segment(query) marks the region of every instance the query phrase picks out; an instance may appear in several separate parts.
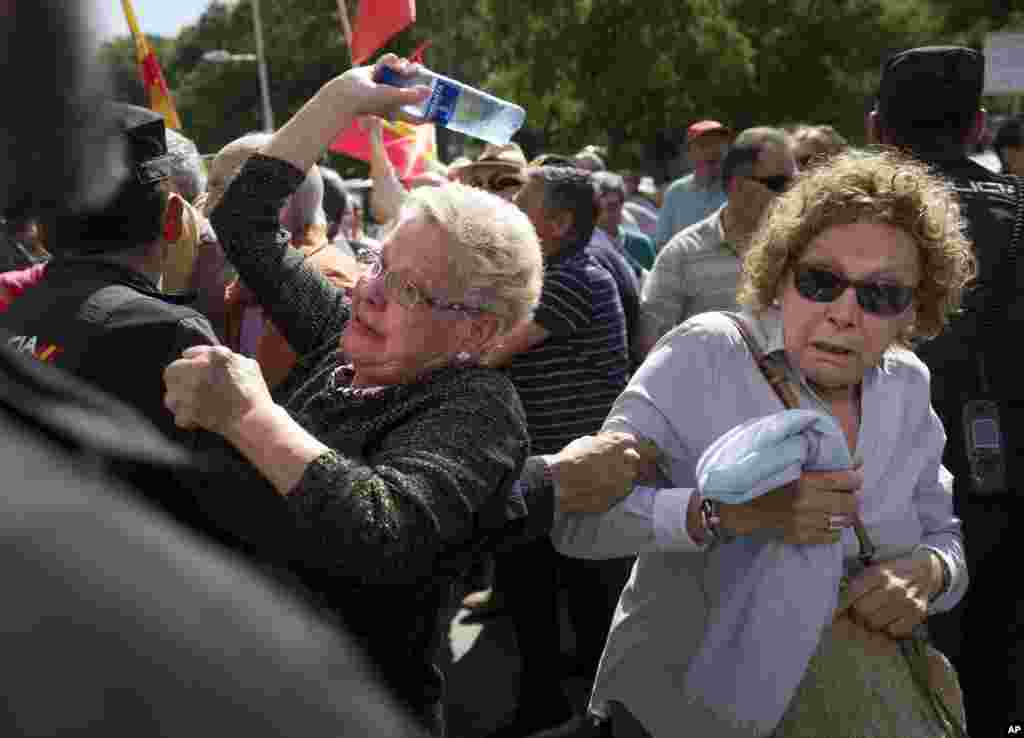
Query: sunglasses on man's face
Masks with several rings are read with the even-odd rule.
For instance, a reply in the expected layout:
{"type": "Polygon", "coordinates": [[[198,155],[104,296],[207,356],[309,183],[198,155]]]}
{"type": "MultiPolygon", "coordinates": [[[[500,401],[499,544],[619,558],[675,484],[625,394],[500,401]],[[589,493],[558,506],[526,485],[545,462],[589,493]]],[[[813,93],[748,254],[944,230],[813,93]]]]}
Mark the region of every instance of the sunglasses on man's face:
{"type": "Polygon", "coordinates": [[[785,175],[778,175],[769,177],[758,177],[750,176],[748,178],[760,184],[777,194],[784,192],[791,182],[793,177],[785,175]]]}
{"type": "Polygon", "coordinates": [[[915,288],[895,283],[852,281],[825,268],[807,265],[797,265],[794,270],[794,284],[797,291],[802,297],[813,302],[826,303],[836,301],[850,286],[855,289],[858,304],[866,312],[880,316],[891,317],[902,314],[913,302],[915,288]]]}

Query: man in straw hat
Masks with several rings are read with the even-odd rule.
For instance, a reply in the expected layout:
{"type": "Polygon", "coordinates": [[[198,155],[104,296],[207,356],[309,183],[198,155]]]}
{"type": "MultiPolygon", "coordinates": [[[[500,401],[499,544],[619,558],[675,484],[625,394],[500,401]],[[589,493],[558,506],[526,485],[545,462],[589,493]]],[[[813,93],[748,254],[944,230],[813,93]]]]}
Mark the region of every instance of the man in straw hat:
{"type": "Polygon", "coordinates": [[[465,184],[487,190],[511,202],[522,185],[521,172],[527,165],[527,160],[518,144],[510,143],[503,145],[487,144],[483,151],[477,159],[449,167],[449,173],[452,178],[465,184]]]}

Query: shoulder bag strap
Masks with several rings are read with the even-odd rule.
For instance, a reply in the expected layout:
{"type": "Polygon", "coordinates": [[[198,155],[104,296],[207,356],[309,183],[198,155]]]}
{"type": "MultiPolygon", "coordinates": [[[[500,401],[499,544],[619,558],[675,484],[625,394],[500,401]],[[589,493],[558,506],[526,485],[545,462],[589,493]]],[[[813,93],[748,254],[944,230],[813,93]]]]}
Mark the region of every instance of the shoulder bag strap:
{"type": "Polygon", "coordinates": [[[751,332],[746,322],[741,316],[734,313],[722,313],[731,320],[738,330],[765,378],[785,407],[789,409],[798,409],[800,405],[798,393],[787,376],[783,367],[776,361],[764,354],[751,332]]]}

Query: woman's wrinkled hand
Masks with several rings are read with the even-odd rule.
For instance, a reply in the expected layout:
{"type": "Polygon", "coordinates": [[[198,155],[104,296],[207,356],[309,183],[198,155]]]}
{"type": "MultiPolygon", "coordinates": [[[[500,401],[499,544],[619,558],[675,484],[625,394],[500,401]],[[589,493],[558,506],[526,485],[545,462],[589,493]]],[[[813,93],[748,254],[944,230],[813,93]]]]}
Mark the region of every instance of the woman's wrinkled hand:
{"type": "Polygon", "coordinates": [[[858,469],[833,472],[805,472],[794,482],[742,504],[723,504],[719,507],[722,527],[737,535],[744,535],[759,530],[773,530],[778,532],[785,543],[808,544],[831,544],[839,541],[842,529],[852,525],[858,510],[856,492],[864,482],[858,469]]]}
{"type": "Polygon", "coordinates": [[[328,84],[343,100],[349,112],[354,115],[374,115],[390,118],[395,117],[415,123],[420,121],[400,111],[403,106],[414,105],[424,100],[430,93],[429,87],[421,85],[404,88],[377,82],[381,69],[386,66],[401,76],[407,77],[415,74],[418,66],[393,54],[384,54],[374,66],[355,67],[345,72],[328,84]]]}
{"type": "Polygon", "coordinates": [[[572,513],[602,513],[631,492],[634,484],[639,481],[653,481],[658,455],[658,449],[652,442],[638,439],[629,433],[619,432],[602,432],[592,436],[584,436],[573,441],[557,454],[547,457],[552,475],[557,484],[559,510],[572,513]]]}
{"type": "Polygon", "coordinates": [[[851,618],[872,630],[886,633],[895,638],[909,637],[914,627],[927,618],[929,602],[942,585],[942,565],[934,553],[927,552],[927,556],[912,555],[876,564],[867,568],[851,581],[843,595],[838,614],[847,612],[851,618]]]}
{"type": "Polygon", "coordinates": [[[223,346],[195,346],[184,351],[181,358],[171,363],[163,372],[166,388],[164,405],[173,413],[177,427],[188,429],[202,428],[230,438],[245,417],[257,410],[274,405],[258,363],[223,346]]]}

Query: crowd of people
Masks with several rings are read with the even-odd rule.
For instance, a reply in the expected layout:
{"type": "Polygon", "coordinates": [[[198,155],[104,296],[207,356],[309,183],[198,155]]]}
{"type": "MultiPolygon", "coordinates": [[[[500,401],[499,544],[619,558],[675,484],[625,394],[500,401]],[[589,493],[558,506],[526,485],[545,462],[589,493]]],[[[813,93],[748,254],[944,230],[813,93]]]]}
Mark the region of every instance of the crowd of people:
{"type": "MultiPolygon", "coordinates": [[[[1012,554],[1023,415],[1009,346],[1019,314],[1024,207],[1022,122],[1009,118],[992,139],[1003,173],[992,172],[968,156],[987,129],[981,102],[985,58],[966,47],[923,47],[887,60],[861,149],[828,125],[769,122],[739,131],[713,119],[694,122],[685,135],[691,174],[660,186],[640,171],[611,171],[603,148],[528,153],[513,143],[400,179],[385,154],[380,123],[428,93],[376,83],[382,66],[408,76],[413,66],[392,55],[329,80],[277,133],[243,135],[210,157],[144,107],[65,96],[53,103],[62,136],[97,149],[71,163],[93,172],[59,184],[27,174],[39,162],[13,155],[6,171],[0,286],[3,424],[11,426],[10,467],[33,491],[6,500],[14,508],[4,541],[40,571],[0,630],[26,657],[24,684],[5,677],[10,735],[59,735],[63,729],[172,735],[210,728],[259,734],[445,735],[446,679],[438,659],[452,606],[512,625],[519,665],[515,712],[491,736],[983,736],[1024,720],[1020,597],[1004,573],[1012,554]],[[354,189],[322,160],[327,144],[358,119],[371,138],[370,192],[354,189]],[[44,677],[81,654],[109,666],[84,689],[44,677]],[[943,652],[959,679],[920,679],[911,655],[943,652]],[[562,688],[569,673],[591,685],[588,705],[576,705],[562,688]],[[843,638],[874,644],[865,662],[841,660],[843,638]],[[563,657],[562,595],[576,646],[570,662],[563,657]],[[44,710],[39,697],[55,691],[65,710],[44,710]],[[881,664],[870,653],[908,654],[881,664]]],[[[13,4],[8,21],[26,29],[58,28],[88,61],[74,11],[46,2],[13,4]]],[[[3,130],[45,149],[45,135],[8,111],[3,130]]]]}

